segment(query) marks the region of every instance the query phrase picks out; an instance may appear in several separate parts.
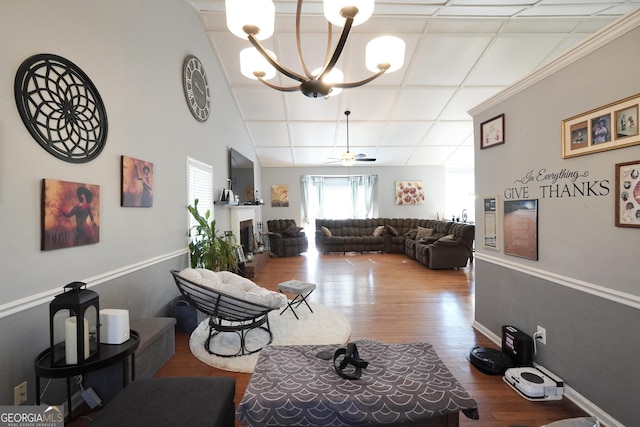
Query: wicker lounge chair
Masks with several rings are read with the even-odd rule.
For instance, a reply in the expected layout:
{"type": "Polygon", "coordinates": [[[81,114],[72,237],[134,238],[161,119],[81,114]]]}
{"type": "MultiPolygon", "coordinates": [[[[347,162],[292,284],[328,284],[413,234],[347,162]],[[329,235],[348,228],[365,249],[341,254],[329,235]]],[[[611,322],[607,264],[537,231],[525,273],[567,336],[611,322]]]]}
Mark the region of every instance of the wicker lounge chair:
{"type": "Polygon", "coordinates": [[[248,350],[245,345],[245,338],[247,333],[252,330],[258,328],[268,333],[269,337],[268,344],[272,341],[273,335],[270,329],[268,315],[270,311],[284,307],[287,302],[284,295],[261,287],[249,280],[230,272],[214,272],[210,270],[188,268],[181,271],[171,270],[178,289],[189,303],[208,316],[209,335],[204,345],[206,350],[211,354],[222,357],[232,357],[245,355],[257,352],[263,347],[248,350]],[[236,354],[218,354],[211,347],[211,341],[217,334],[230,333],[237,333],[240,338],[240,348],[236,354]]]}

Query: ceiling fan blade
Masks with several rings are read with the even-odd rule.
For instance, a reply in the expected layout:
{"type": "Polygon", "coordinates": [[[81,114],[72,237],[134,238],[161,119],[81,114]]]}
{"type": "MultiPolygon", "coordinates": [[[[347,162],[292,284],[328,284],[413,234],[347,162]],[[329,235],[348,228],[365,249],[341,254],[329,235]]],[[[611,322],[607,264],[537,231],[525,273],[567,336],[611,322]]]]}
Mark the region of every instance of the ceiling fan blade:
{"type": "Polygon", "coordinates": [[[365,158],[356,158],[355,161],[359,161],[372,162],[376,161],[376,158],[369,158],[363,157],[365,158]]]}
{"type": "Polygon", "coordinates": [[[358,158],[362,158],[366,157],[366,154],[362,153],[358,153],[360,154],[356,154],[355,157],[358,158]]]}

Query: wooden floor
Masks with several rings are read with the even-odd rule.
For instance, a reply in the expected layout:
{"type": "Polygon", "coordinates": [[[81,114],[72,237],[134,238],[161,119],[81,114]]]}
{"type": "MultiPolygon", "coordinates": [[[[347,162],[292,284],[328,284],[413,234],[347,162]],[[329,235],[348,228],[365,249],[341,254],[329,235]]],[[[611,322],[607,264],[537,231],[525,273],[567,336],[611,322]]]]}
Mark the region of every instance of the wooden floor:
{"type": "MultiPolygon", "coordinates": [[[[531,402],[521,397],[504,383],[500,376],[484,375],[468,363],[467,356],[473,346],[498,347],[472,328],[474,316],[474,271],[472,266],[458,270],[431,270],[404,255],[374,254],[319,255],[313,251],[298,257],[272,258],[254,281],[267,289],[277,290],[277,283],[292,279],[297,279],[318,284],[317,289],[309,298],[311,302],[327,305],[341,311],[352,324],[351,340],[368,338],[393,343],[424,341],[431,343],[444,362],[479,405],[480,420],[474,421],[460,415],[460,425],[481,427],[540,426],[556,420],[587,415],[566,398],[555,402],[531,402]]],[[[203,376],[226,375],[236,379],[236,406],[240,401],[251,375],[218,370],[199,361],[190,353],[187,333],[176,333],[176,355],[158,372],[157,376],[203,376]]],[[[72,425],[82,426],[80,419],[72,425]]]]}

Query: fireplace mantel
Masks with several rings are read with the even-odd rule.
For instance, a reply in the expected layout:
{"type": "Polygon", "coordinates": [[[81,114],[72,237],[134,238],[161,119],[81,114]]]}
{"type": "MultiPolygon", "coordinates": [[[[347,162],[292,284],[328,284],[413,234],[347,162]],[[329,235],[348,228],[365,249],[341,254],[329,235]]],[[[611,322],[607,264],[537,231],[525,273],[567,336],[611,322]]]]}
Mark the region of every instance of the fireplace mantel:
{"type": "Polygon", "coordinates": [[[238,240],[240,236],[240,222],[245,221],[251,220],[253,223],[253,229],[256,230],[256,217],[257,213],[256,210],[260,206],[252,205],[227,205],[230,212],[230,225],[231,231],[238,240]]]}

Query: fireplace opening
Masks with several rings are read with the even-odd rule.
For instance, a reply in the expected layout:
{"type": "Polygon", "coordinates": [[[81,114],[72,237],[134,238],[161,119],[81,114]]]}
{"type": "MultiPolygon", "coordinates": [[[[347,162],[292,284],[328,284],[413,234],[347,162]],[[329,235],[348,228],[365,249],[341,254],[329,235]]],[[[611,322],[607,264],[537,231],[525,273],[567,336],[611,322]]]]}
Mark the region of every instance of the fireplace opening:
{"type": "Polygon", "coordinates": [[[239,225],[240,227],[240,242],[239,242],[242,247],[243,251],[245,255],[253,252],[253,239],[254,241],[253,232],[253,220],[246,220],[244,221],[240,221],[239,225]]]}

